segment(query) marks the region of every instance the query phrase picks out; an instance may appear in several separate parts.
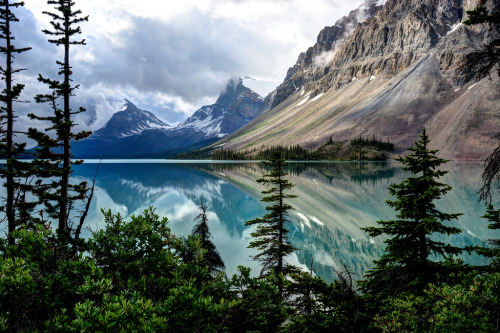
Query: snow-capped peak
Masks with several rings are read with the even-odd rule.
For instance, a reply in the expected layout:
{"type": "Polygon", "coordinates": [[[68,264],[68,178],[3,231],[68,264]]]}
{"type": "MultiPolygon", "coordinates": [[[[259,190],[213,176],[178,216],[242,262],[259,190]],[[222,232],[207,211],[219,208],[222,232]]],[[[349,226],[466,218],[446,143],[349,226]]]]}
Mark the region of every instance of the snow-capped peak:
{"type": "Polygon", "coordinates": [[[95,133],[96,136],[103,137],[121,138],[141,134],[144,130],[159,129],[170,129],[172,127],[162,121],[151,112],[137,108],[133,103],[126,99],[125,102],[118,112],[113,115],[106,125],[95,133]]]}

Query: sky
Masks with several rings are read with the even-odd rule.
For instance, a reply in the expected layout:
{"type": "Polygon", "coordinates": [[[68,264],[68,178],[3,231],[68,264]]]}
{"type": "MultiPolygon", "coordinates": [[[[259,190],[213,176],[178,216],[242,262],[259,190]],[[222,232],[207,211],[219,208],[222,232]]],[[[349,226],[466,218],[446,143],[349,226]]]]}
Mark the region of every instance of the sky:
{"type": "MultiPolygon", "coordinates": [[[[317,35],[324,26],[332,26],[335,21],[360,5],[362,0],[143,0],[75,0],[75,8],[89,16],[89,22],[82,22],[82,36],[88,45],[71,47],[71,62],[74,73],[74,83],[81,85],[72,100],[72,108],[85,107],[88,111],[78,117],[77,121],[79,128],[94,130],[101,128],[122,105],[126,97],[140,108],[151,111],[168,123],[177,124],[204,105],[212,104],[231,78],[249,76],[259,80],[282,83],[288,68],[294,65],[299,54],[315,43],[317,35]]],[[[32,0],[14,12],[21,21],[13,26],[16,47],[33,47],[31,51],[17,56],[15,67],[28,69],[17,75],[17,82],[26,85],[22,98],[31,102],[17,105],[19,114],[18,127],[44,127],[42,123],[27,119],[28,112],[51,112],[49,107],[32,102],[35,95],[49,91],[36,81],[38,74],[57,79],[58,67],[55,60],[62,60],[62,49],[50,44],[41,30],[49,27],[49,17],[42,11],[52,11],[53,7],[43,0],[32,0]]]]}

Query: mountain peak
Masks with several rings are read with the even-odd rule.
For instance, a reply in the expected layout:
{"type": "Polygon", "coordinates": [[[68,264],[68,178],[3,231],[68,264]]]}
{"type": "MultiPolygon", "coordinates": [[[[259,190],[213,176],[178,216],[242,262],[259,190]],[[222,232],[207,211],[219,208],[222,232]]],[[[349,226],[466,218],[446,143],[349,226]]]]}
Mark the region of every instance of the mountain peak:
{"type": "Polygon", "coordinates": [[[119,112],[124,111],[125,111],[130,108],[136,109],[137,108],[130,100],[126,99],[124,99],[125,103],[122,106],[119,112]]]}
{"type": "Polygon", "coordinates": [[[243,80],[239,78],[230,80],[225,89],[220,95],[215,104],[201,108],[185,121],[178,126],[182,128],[195,128],[204,132],[209,136],[213,136],[222,137],[235,131],[253,119],[261,110],[263,103],[263,98],[252,90],[243,85],[243,80]]]}
{"type": "Polygon", "coordinates": [[[246,98],[255,99],[262,99],[262,97],[250,89],[243,85],[243,80],[240,78],[236,79],[231,79],[225,89],[220,95],[217,101],[216,100],[216,105],[223,107],[228,107],[232,104],[238,101],[246,98]]]}
{"type": "Polygon", "coordinates": [[[140,109],[128,99],[126,99],[120,110],[114,114],[104,127],[95,132],[95,136],[103,138],[122,138],[134,135],[140,134],[142,131],[150,129],[163,129],[172,128],[170,126],[159,119],[152,112],[140,109]]]}

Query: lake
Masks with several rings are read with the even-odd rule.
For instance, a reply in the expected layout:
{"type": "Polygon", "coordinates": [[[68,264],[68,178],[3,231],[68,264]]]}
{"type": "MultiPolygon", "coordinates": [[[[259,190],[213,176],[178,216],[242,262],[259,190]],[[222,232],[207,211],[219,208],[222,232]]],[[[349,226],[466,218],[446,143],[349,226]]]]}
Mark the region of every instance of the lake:
{"type": "MultiPolygon", "coordinates": [[[[100,208],[109,209],[126,217],[139,214],[149,206],[155,207],[159,215],[168,217],[170,227],[175,234],[186,235],[190,233],[194,225],[193,221],[198,212],[199,199],[202,194],[208,207],[208,218],[214,242],[221,254],[229,274],[235,273],[237,265],[250,266],[257,275],[259,266],[248,257],[256,252],[247,248],[250,241],[251,228],[245,226],[245,222],[265,214],[265,206],[260,200],[263,187],[255,181],[263,175],[264,170],[259,162],[239,162],[131,160],[108,160],[102,162],[96,181],[96,188],[84,235],[89,236],[91,231],[104,226],[100,208]]],[[[387,190],[388,184],[400,182],[406,177],[396,162],[290,162],[288,179],[295,185],[292,192],[299,197],[289,202],[295,209],[291,214],[290,241],[297,249],[289,262],[305,268],[313,265],[314,272],[330,282],[336,277],[334,270],[341,269],[344,263],[359,278],[384,251],[383,237],[370,238],[359,228],[376,225],[376,221],[395,218],[395,212],[384,203],[390,197],[387,190]]],[[[459,235],[450,237],[450,241],[456,245],[481,244],[485,239],[499,236],[488,229],[487,221],[481,218],[485,211],[484,202],[479,203],[477,191],[481,185],[482,164],[469,162],[450,162],[444,168],[450,172],[441,180],[453,186],[453,190],[438,202],[438,207],[447,213],[464,212],[456,224],[464,231],[459,235]]],[[[91,181],[96,170],[98,161],[87,160],[83,165],[74,167],[73,181],[91,181]]],[[[464,259],[469,263],[484,264],[485,260],[481,257],[465,255],[464,259]]]]}

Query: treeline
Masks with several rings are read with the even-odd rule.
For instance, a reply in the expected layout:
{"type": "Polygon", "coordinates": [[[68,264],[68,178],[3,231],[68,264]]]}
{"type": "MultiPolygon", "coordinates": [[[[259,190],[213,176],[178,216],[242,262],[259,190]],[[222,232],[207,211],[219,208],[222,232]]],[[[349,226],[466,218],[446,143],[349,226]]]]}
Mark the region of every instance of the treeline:
{"type": "Polygon", "coordinates": [[[268,160],[273,151],[279,150],[286,160],[306,161],[329,160],[356,160],[385,161],[388,157],[388,153],[395,151],[395,145],[387,140],[386,142],[379,140],[375,135],[370,138],[359,137],[352,140],[346,145],[341,142],[334,142],[331,138],[324,144],[315,150],[310,150],[303,148],[298,145],[287,147],[280,146],[262,147],[258,150],[246,151],[241,152],[222,148],[218,149],[212,153],[212,160],[268,160]]]}
{"type": "Polygon", "coordinates": [[[253,153],[246,152],[239,152],[228,149],[221,148],[215,151],[212,155],[212,160],[268,160],[272,153],[276,151],[280,151],[283,157],[287,160],[313,160],[317,159],[314,155],[314,153],[306,149],[302,148],[298,145],[289,147],[275,146],[269,147],[258,151],[254,149],[253,153]]]}
{"type": "Polygon", "coordinates": [[[228,149],[221,148],[212,153],[212,160],[247,160],[251,159],[246,152],[240,153],[242,152],[238,152],[228,149]]]}
{"type": "Polygon", "coordinates": [[[388,138],[386,142],[384,142],[379,139],[374,135],[370,138],[365,138],[361,135],[356,138],[351,140],[350,143],[351,146],[360,147],[358,146],[365,147],[372,147],[378,149],[376,150],[394,151],[395,147],[393,143],[390,143],[388,138]]]}
{"type": "Polygon", "coordinates": [[[212,157],[213,160],[268,160],[272,153],[277,150],[281,152],[282,156],[287,160],[308,161],[322,159],[317,157],[315,153],[303,148],[298,145],[289,147],[277,146],[272,146],[267,148],[263,148],[257,151],[256,149],[251,152],[246,151],[242,152],[239,152],[228,149],[221,148],[213,152],[212,157]]]}

